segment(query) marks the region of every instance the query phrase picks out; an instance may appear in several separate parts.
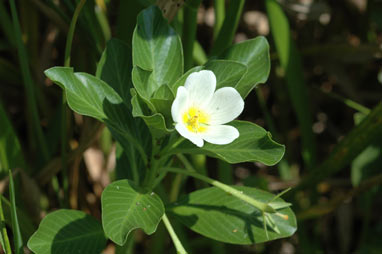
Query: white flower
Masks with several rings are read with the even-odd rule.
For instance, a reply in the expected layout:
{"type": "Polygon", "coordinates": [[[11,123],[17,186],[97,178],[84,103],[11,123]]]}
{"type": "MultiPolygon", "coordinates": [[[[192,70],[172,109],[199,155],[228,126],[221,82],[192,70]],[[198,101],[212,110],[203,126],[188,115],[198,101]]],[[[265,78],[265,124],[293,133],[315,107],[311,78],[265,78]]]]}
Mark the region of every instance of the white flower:
{"type": "Polygon", "coordinates": [[[216,77],[212,71],[204,70],[190,74],[186,80],[185,85],[178,88],[176,97],[172,105],[171,111],[176,130],[183,136],[199,147],[203,147],[204,140],[210,143],[223,145],[230,143],[239,137],[239,132],[235,127],[223,124],[230,122],[240,115],[244,107],[244,102],[237,90],[231,87],[223,87],[215,91],[216,87],[216,77]]]}

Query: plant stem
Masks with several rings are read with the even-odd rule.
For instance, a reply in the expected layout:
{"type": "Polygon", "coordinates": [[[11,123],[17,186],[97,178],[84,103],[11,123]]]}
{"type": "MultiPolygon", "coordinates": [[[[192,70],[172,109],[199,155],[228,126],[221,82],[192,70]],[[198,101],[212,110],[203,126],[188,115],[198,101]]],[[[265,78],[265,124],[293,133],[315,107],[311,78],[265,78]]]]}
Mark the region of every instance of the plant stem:
{"type": "Polygon", "coordinates": [[[228,11],[221,28],[210,53],[211,56],[216,56],[223,52],[227,47],[231,45],[240,19],[244,4],[245,0],[235,0],[230,2],[228,11]]]}
{"type": "MultiPolygon", "coordinates": [[[[69,186],[68,182],[67,161],[67,152],[66,148],[67,140],[67,120],[68,112],[66,104],[66,96],[64,90],[62,94],[61,123],[61,153],[62,165],[63,179],[64,201],[64,205],[68,205],[68,190],[69,186]]],[[[66,43],[65,50],[64,67],[70,67],[72,40],[73,42],[74,33],[78,17],[82,8],[87,0],[81,0],[78,4],[74,12],[73,17],[71,21],[68,33],[66,43]]]]}
{"type": "Polygon", "coordinates": [[[26,50],[22,40],[22,36],[16,7],[15,0],[10,0],[10,5],[14,31],[15,38],[18,52],[18,56],[21,68],[23,82],[27,96],[28,109],[30,110],[32,120],[32,124],[36,134],[38,143],[38,146],[41,151],[42,156],[44,161],[48,161],[49,157],[49,151],[40,123],[39,113],[38,113],[33,81],[31,75],[26,50]]]}
{"type": "Polygon", "coordinates": [[[8,236],[7,231],[5,224],[5,219],[2,206],[2,200],[1,202],[2,196],[0,193],[0,225],[1,229],[2,245],[3,249],[5,250],[5,254],[12,254],[11,247],[8,236]]]}
{"type": "Polygon", "coordinates": [[[184,56],[184,70],[186,71],[192,67],[193,63],[193,53],[194,43],[196,35],[197,19],[197,11],[202,0],[192,0],[187,2],[184,8],[184,17],[182,37],[184,56]]]}
{"type": "Polygon", "coordinates": [[[228,193],[252,205],[257,208],[263,212],[271,213],[275,213],[276,211],[266,203],[261,202],[254,199],[244,194],[243,192],[236,189],[228,185],[222,183],[216,180],[210,178],[206,176],[200,174],[196,172],[187,171],[180,168],[168,167],[166,168],[162,168],[161,170],[167,171],[169,172],[185,174],[186,175],[191,176],[198,179],[208,183],[219,188],[228,193]]]}
{"type": "Polygon", "coordinates": [[[170,140],[169,144],[167,144],[167,146],[163,149],[162,150],[159,155],[161,156],[161,157],[166,155],[170,155],[172,150],[175,148],[185,140],[181,135],[178,139],[176,139],[170,140]]]}
{"type": "Polygon", "coordinates": [[[163,221],[166,228],[167,229],[174,244],[178,254],[187,254],[187,253],[179,239],[175,232],[166,215],[165,213],[162,218],[163,221]]]}
{"type": "Polygon", "coordinates": [[[70,65],[70,58],[72,43],[75,29],[78,17],[82,8],[86,2],[86,0],[81,0],[78,4],[74,12],[73,17],[71,21],[67,37],[65,51],[64,65],[65,67],[69,67],[70,65]]]}

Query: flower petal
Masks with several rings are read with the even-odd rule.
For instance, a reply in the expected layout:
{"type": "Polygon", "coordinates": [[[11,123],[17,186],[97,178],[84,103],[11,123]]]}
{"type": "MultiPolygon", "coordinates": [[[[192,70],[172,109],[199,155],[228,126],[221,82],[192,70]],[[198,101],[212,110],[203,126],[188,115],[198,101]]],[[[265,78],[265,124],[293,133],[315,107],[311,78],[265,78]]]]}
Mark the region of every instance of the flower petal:
{"type": "Polygon", "coordinates": [[[175,127],[177,131],[178,131],[180,135],[189,140],[193,143],[199,147],[202,147],[204,143],[203,139],[198,134],[190,132],[182,123],[177,123],[175,127]]]}
{"type": "Polygon", "coordinates": [[[206,141],[210,143],[215,144],[221,145],[228,144],[232,142],[237,138],[239,137],[239,132],[235,127],[227,125],[217,125],[213,126],[209,126],[209,128],[204,132],[199,135],[206,141]]]}
{"type": "Polygon", "coordinates": [[[185,85],[186,89],[188,90],[190,103],[191,103],[195,106],[202,107],[207,104],[211,99],[216,88],[216,78],[213,72],[206,70],[201,71],[190,74],[186,80],[185,85]]]}
{"type": "Polygon", "coordinates": [[[171,108],[171,112],[173,120],[173,121],[177,123],[181,121],[181,117],[186,108],[188,100],[188,92],[186,88],[182,86],[178,88],[175,100],[173,102],[171,108]]]}
{"type": "Polygon", "coordinates": [[[244,108],[244,102],[237,90],[231,87],[224,87],[219,89],[214,93],[213,97],[210,102],[206,107],[206,109],[211,117],[209,123],[211,125],[218,125],[228,123],[236,118],[240,115],[244,108]]]}

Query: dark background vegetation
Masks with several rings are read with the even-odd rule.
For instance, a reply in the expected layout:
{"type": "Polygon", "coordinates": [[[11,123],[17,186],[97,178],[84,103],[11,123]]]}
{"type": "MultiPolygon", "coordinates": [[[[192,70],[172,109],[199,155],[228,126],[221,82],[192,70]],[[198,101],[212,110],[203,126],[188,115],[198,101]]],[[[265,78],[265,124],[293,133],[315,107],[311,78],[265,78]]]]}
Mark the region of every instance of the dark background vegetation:
{"type": "MultiPolygon", "coordinates": [[[[245,111],[240,118],[254,122],[269,130],[277,141],[286,145],[286,155],[279,165],[270,168],[253,162],[230,166],[211,158],[203,165],[203,157],[191,157],[195,162],[207,167],[210,175],[226,183],[246,185],[265,189],[276,193],[288,187],[296,187],[284,198],[292,203],[298,219],[298,230],[293,237],[251,246],[235,246],[216,242],[200,236],[179,225],[174,226],[191,253],[382,253],[382,203],[380,186],[382,181],[382,111],[380,106],[382,95],[382,0],[279,0],[289,23],[291,40],[296,49],[289,51],[289,63],[283,65],[280,52],[289,41],[279,39],[273,28],[288,25],[269,14],[264,1],[248,1],[244,6],[233,43],[263,35],[269,40],[272,66],[268,81],[247,97],[245,111]],[[357,125],[362,119],[370,119],[367,123],[357,125]]],[[[63,65],[66,36],[76,0],[16,0],[23,38],[27,48],[27,65],[30,69],[34,96],[37,103],[40,123],[46,140],[47,152],[45,156],[34,130],[28,93],[23,84],[22,66],[18,58],[8,1],[0,0],[0,101],[20,141],[26,164],[16,169],[18,193],[17,203],[34,226],[50,211],[64,207],[83,210],[100,219],[100,198],[103,188],[115,178],[115,145],[109,132],[92,119],[69,112],[67,117],[68,149],[67,171],[61,172],[60,146],[61,128],[61,89],[50,82],[43,74],[44,69],[57,65],[63,65]]],[[[114,36],[130,43],[136,15],[149,1],[120,1],[88,0],[81,14],[73,43],[71,63],[76,71],[95,73],[95,68],[106,41],[114,36]]],[[[197,12],[197,39],[207,55],[213,44],[214,36],[214,1],[203,1],[197,12]]],[[[176,252],[162,224],[151,238],[138,230],[135,235],[135,253],[161,253],[176,252]]],[[[204,186],[185,178],[183,193],[204,186]]],[[[4,172],[0,186],[6,195],[7,179],[4,172]]],[[[174,17],[173,27],[181,28],[181,17],[174,17]]],[[[194,64],[203,64],[204,57],[194,56],[194,64]]],[[[104,253],[115,253],[111,242],[104,253]]],[[[166,185],[170,190],[172,179],[166,179],[166,185]]]]}

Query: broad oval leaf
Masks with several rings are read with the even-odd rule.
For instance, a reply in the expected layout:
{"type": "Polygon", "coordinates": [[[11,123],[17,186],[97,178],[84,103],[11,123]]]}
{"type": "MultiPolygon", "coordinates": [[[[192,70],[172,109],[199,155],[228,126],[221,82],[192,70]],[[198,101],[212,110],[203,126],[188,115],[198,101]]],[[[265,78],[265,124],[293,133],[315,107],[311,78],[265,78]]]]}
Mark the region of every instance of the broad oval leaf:
{"type": "Polygon", "coordinates": [[[161,11],[155,6],[151,6],[140,13],[137,20],[137,25],[134,31],[132,44],[133,46],[133,64],[138,66],[143,69],[152,71],[153,78],[158,85],[168,84],[169,85],[176,81],[183,73],[183,55],[181,42],[179,37],[171,27],[163,16],[161,11]]]}
{"type": "Polygon", "coordinates": [[[223,59],[236,61],[241,63],[247,66],[247,72],[235,87],[239,92],[244,99],[249,93],[257,84],[266,82],[269,75],[270,68],[269,45],[267,41],[264,37],[260,36],[259,37],[236,44],[227,49],[219,58],[223,59]]]}
{"type": "MultiPolygon", "coordinates": [[[[296,219],[292,210],[288,206],[277,211],[288,216],[287,220],[280,217],[275,214],[270,215],[277,226],[278,230],[274,230],[268,225],[269,240],[266,236],[263,224],[263,219],[260,210],[216,187],[212,187],[196,191],[191,193],[166,209],[184,224],[192,230],[207,237],[223,242],[235,244],[254,244],[291,236],[296,231],[297,227],[296,219]]],[[[254,188],[242,186],[232,186],[255,199],[264,202],[268,202],[272,200],[274,195],[270,193],[254,188]]],[[[285,203],[281,198],[277,198],[274,202],[281,202],[285,203]]]]}
{"type": "Polygon", "coordinates": [[[104,81],[114,89],[118,93],[129,108],[131,109],[130,101],[131,99],[130,90],[132,87],[131,75],[132,63],[132,55],[131,50],[128,45],[121,41],[114,38],[109,40],[105,49],[97,66],[97,71],[96,76],[104,81]]]}
{"type": "Polygon", "coordinates": [[[240,136],[236,140],[229,144],[225,145],[215,145],[206,142],[203,147],[199,148],[187,140],[172,151],[172,153],[183,153],[206,154],[212,157],[218,158],[230,163],[250,162],[260,162],[266,165],[274,165],[280,161],[284,154],[285,148],[283,145],[279,144],[271,139],[271,134],[261,127],[252,123],[244,121],[234,121],[229,124],[235,127],[239,130],[240,136]]]}
{"type": "Polygon", "coordinates": [[[217,81],[216,89],[223,87],[229,86],[232,87],[236,87],[237,84],[243,76],[247,71],[247,67],[243,64],[235,61],[223,60],[211,60],[204,66],[204,70],[205,69],[213,71],[216,77],[217,81]]]}
{"type": "Polygon", "coordinates": [[[53,67],[44,72],[46,76],[65,90],[68,103],[71,109],[80,114],[90,116],[102,120],[107,117],[104,111],[104,103],[115,104],[123,103],[121,97],[107,84],[101,80],[87,73],[74,73],[73,68],[65,67],[53,67]]]}
{"type": "Polygon", "coordinates": [[[81,211],[62,209],[48,214],[41,222],[38,229],[28,241],[28,248],[37,254],[43,254],[78,253],[89,254],[100,253],[106,246],[106,238],[105,238],[101,223],[91,216],[81,211]]]}
{"type": "Polygon", "coordinates": [[[132,113],[134,117],[138,117],[142,118],[148,127],[152,136],[156,138],[160,138],[169,134],[175,130],[167,128],[166,124],[166,120],[164,116],[160,113],[154,113],[153,115],[147,107],[147,105],[152,105],[153,108],[154,106],[149,101],[145,101],[146,105],[142,103],[144,103],[134,89],[133,91],[132,89],[132,94],[133,96],[131,101],[133,108],[133,109],[132,113]]]}
{"type": "Polygon", "coordinates": [[[127,237],[131,231],[137,228],[141,228],[146,234],[150,234],[154,233],[164,213],[164,206],[158,195],[154,193],[146,193],[141,191],[136,184],[128,180],[120,180],[114,182],[106,187],[102,194],[101,200],[102,204],[102,223],[106,236],[119,245],[123,245],[126,241],[127,237]]]}

